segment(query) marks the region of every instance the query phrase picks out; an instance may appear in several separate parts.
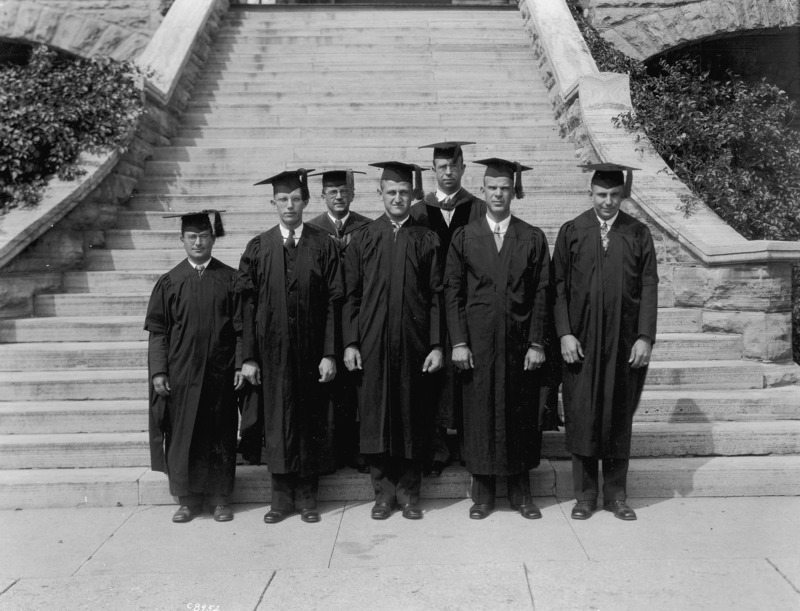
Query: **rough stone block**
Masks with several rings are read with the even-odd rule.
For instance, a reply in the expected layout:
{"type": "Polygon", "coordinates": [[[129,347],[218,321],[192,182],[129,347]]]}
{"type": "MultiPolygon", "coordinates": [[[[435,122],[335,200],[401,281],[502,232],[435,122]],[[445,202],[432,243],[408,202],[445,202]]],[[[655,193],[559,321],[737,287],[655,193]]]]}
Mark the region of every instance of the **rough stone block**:
{"type": "Polygon", "coordinates": [[[72,50],[77,53],[86,57],[90,56],[92,50],[102,36],[108,24],[97,20],[84,20],[75,34],[72,43],[72,50]]]}
{"type": "Polygon", "coordinates": [[[0,4],[0,32],[11,32],[15,23],[20,4],[15,2],[4,2],[0,4]]]}
{"type": "Polygon", "coordinates": [[[23,272],[60,271],[77,268],[83,260],[83,238],[80,232],[62,228],[57,228],[51,230],[34,242],[19,256],[14,259],[4,270],[8,272],[23,272]]]}
{"type": "Polygon", "coordinates": [[[722,267],[718,268],[694,267],[677,267],[674,272],[675,306],[680,307],[703,307],[708,309],[777,312],[787,312],[791,307],[791,267],[788,263],[748,267],[722,267]]]}
{"type": "Polygon", "coordinates": [[[114,25],[107,27],[103,34],[94,46],[90,55],[113,56],[114,50],[130,35],[123,28],[114,25]]]}
{"type": "Polygon", "coordinates": [[[36,25],[41,13],[42,7],[31,4],[26,4],[19,7],[13,27],[9,37],[12,38],[18,38],[30,40],[35,40],[36,25]]]}
{"type": "Polygon", "coordinates": [[[55,28],[50,38],[50,44],[60,48],[75,51],[77,47],[80,47],[81,42],[78,37],[82,30],[86,20],[79,16],[74,14],[58,14],[55,28]]]}
{"type": "Polygon", "coordinates": [[[702,322],[704,332],[721,333],[737,333],[743,336],[743,357],[769,361],[780,361],[791,358],[791,315],[786,313],[739,312],[711,310],[704,310],[702,322]]]}
{"type": "Polygon", "coordinates": [[[794,385],[800,385],[800,366],[792,361],[785,361],[780,363],[765,364],[763,374],[764,378],[763,383],[764,387],[772,387],[794,385]]]}

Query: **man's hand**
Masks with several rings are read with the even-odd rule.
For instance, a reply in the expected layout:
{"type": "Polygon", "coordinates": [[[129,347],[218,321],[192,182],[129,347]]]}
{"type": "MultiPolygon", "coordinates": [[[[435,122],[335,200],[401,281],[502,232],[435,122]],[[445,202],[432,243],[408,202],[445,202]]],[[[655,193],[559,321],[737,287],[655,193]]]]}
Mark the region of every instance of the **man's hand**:
{"type": "Polygon", "coordinates": [[[578,339],[574,335],[568,334],[561,337],[561,351],[564,361],[569,364],[580,362],[584,357],[583,349],[578,339]]]}
{"type": "Polygon", "coordinates": [[[240,390],[244,387],[245,383],[245,379],[240,369],[236,369],[234,376],[234,387],[236,391],[240,390]]]}
{"type": "Polygon", "coordinates": [[[252,385],[257,386],[261,385],[261,373],[258,364],[253,360],[248,360],[243,363],[241,371],[241,375],[252,385]]]}
{"type": "Polygon", "coordinates": [[[524,371],[530,371],[538,369],[544,363],[546,359],[545,353],[543,348],[539,346],[531,346],[527,351],[524,361],[524,371]]]}
{"type": "Polygon", "coordinates": [[[443,365],[443,350],[439,347],[434,347],[427,356],[423,364],[422,371],[428,373],[433,373],[441,369],[443,365]]]}
{"type": "Polygon", "coordinates": [[[360,351],[356,346],[352,345],[345,349],[343,361],[349,371],[362,370],[362,363],[360,351]]]}
{"type": "Polygon", "coordinates": [[[162,397],[168,397],[170,394],[170,385],[167,374],[160,373],[153,376],[152,382],[154,387],[155,392],[162,397]]]}
{"type": "Polygon", "coordinates": [[[334,379],[337,372],[336,363],[334,359],[330,357],[323,357],[319,365],[319,369],[320,377],[319,382],[326,383],[334,379]]]}
{"type": "Polygon", "coordinates": [[[473,356],[469,347],[465,345],[454,347],[452,353],[452,360],[456,367],[462,370],[467,370],[474,367],[473,356]]]}
{"type": "Polygon", "coordinates": [[[640,368],[649,364],[651,354],[652,346],[648,340],[640,338],[634,344],[631,351],[629,362],[632,369],[640,368]]]}

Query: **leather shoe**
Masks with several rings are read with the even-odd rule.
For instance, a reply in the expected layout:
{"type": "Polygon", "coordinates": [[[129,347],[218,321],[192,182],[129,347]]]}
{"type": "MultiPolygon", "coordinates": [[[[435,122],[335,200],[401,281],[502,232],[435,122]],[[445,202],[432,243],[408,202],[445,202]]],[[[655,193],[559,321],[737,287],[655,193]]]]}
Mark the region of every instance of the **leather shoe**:
{"type": "Polygon", "coordinates": [[[440,477],[446,465],[441,461],[435,460],[432,464],[426,475],[433,477],[440,477]]]}
{"type": "Polygon", "coordinates": [[[377,502],[372,509],[371,514],[372,519],[379,520],[384,520],[390,517],[393,509],[391,505],[387,503],[377,502]]]}
{"type": "Polygon", "coordinates": [[[292,513],[291,511],[284,511],[272,509],[264,515],[264,522],[268,524],[276,524],[282,521],[292,513]]]}
{"type": "Polygon", "coordinates": [[[228,506],[223,504],[216,506],[213,512],[213,519],[218,522],[223,522],[232,521],[234,517],[232,509],[228,506]]]}
{"type": "Polygon", "coordinates": [[[419,505],[414,503],[410,503],[403,506],[402,511],[402,516],[407,519],[413,520],[417,520],[422,519],[423,516],[422,511],[419,505]]]}
{"type": "Polygon", "coordinates": [[[612,501],[604,501],[604,510],[612,512],[616,518],[627,521],[632,521],[638,519],[633,509],[628,506],[625,501],[619,500],[614,500],[612,501]]]}
{"type": "Polygon", "coordinates": [[[192,507],[183,505],[172,515],[172,521],[175,523],[186,523],[191,521],[195,517],[201,513],[200,509],[196,507],[192,507]]]}
{"type": "Polygon", "coordinates": [[[576,502],[576,503],[572,509],[571,515],[572,519],[581,520],[588,520],[597,509],[597,505],[596,501],[581,500],[576,502]]]}
{"type": "Polygon", "coordinates": [[[542,518],[542,514],[538,507],[535,503],[532,502],[530,503],[517,506],[512,505],[511,508],[519,512],[524,518],[529,519],[538,519],[542,518]]]}
{"type": "Polygon", "coordinates": [[[322,521],[319,512],[315,509],[305,509],[301,511],[301,521],[308,523],[316,523],[322,521]]]}
{"type": "Polygon", "coordinates": [[[474,504],[469,511],[469,516],[471,519],[480,520],[484,519],[490,515],[494,508],[494,504],[474,504]]]}

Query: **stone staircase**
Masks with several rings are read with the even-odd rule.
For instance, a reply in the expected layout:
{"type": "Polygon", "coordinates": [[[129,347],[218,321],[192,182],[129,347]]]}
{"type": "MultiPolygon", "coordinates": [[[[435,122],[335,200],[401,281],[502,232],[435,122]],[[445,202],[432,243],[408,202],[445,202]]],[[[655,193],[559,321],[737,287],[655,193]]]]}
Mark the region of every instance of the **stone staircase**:
{"type": "MultiPolygon", "coordinates": [[[[513,204],[517,215],[545,230],[552,244],[559,226],[588,207],[588,179],[577,170],[573,146],[560,140],[545,89],[518,12],[509,9],[275,8],[257,10],[234,7],[220,31],[172,145],[157,150],[127,209],[120,214],[117,228],[106,232],[105,247],[89,253],[84,270],[64,274],[62,293],[36,296],[33,318],[0,321],[0,507],[170,503],[164,476],[148,470],[146,340],[142,327],[147,298],[157,277],[183,258],[177,223],[162,214],[208,208],[225,209],[226,236],[218,240],[214,255],[235,267],[248,238],[276,224],[269,189],[252,183],[285,168],[347,166],[368,172],[358,179],[354,209],[373,218],[383,212],[375,191],[378,175],[368,162],[396,159],[429,164],[429,152],[417,146],[446,138],[478,141],[467,148],[466,188],[478,193],[482,169],[468,162],[491,155],[517,159],[536,168],[524,175],[526,198],[513,204]]],[[[743,360],[741,336],[703,333],[699,310],[663,308],[659,312],[659,337],[635,426],[631,494],[796,494],[800,463],[800,388],[764,388],[764,364],[743,360]]],[[[532,474],[539,494],[571,494],[562,432],[546,434],[544,454],[550,460],[532,474]]],[[[322,482],[322,498],[371,498],[366,477],[344,470],[322,482]]],[[[262,501],[269,497],[264,467],[243,467],[238,471],[237,500],[262,501]]],[[[451,468],[438,480],[426,480],[425,496],[464,496],[469,475],[451,468]]],[[[318,184],[314,183],[306,219],[323,211],[318,184]]],[[[434,187],[433,176],[425,177],[428,190],[434,187]]]]}

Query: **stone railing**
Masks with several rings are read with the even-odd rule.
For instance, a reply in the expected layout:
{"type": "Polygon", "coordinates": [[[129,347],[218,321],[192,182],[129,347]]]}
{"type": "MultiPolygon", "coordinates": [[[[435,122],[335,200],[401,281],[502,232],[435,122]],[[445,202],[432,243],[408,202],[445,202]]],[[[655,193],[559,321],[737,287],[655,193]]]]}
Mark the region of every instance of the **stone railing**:
{"type": "Polygon", "coordinates": [[[635,174],[631,198],[625,202],[625,209],[646,221],[652,229],[659,255],[659,273],[662,285],[662,307],[701,308],[704,331],[737,332],[744,336],[744,357],[777,364],[765,368],[765,384],[798,382],[797,368],[791,361],[791,264],[800,259],[800,242],[748,241],[737,233],[701,202],[688,218],[679,209],[682,195],[690,195],[688,188],[676,178],[642,132],[633,134],[613,125],[612,118],[632,109],[627,75],[599,72],[564,0],[520,0],[519,5],[563,136],[574,141],[580,160],[618,162],[642,169],[635,174]]]}
{"type": "MultiPolygon", "coordinates": [[[[115,151],[103,156],[81,156],[79,164],[88,172],[76,181],[49,180],[42,204],[30,209],[14,209],[0,219],[0,317],[16,317],[32,314],[32,298],[35,293],[60,290],[62,271],[80,267],[86,250],[103,245],[103,230],[113,226],[119,206],[129,198],[144,169],[145,162],[155,146],[169,144],[211,44],[212,37],[228,8],[228,0],[177,0],[136,62],[151,75],[144,82],[145,112],[126,151],[115,151]]],[[[0,21],[9,14],[4,12],[9,4],[0,0],[0,21]]],[[[28,41],[21,35],[18,40],[28,41]]]]}

